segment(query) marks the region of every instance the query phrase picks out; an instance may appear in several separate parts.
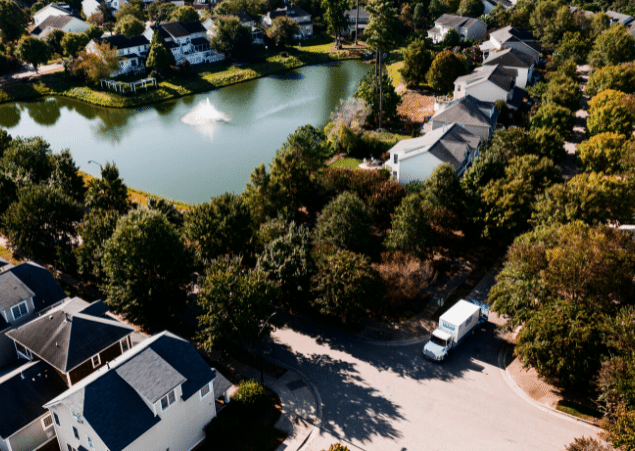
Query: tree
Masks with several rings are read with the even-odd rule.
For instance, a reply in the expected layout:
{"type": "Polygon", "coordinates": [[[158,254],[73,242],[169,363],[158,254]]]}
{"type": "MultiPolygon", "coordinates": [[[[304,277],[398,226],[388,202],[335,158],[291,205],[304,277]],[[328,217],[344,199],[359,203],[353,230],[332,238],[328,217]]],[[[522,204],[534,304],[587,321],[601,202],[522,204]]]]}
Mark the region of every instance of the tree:
{"type": "Polygon", "coordinates": [[[434,210],[446,210],[452,217],[457,217],[462,214],[464,206],[464,193],[457,173],[450,163],[444,163],[437,167],[429,177],[425,180],[421,194],[425,204],[434,210]]]}
{"type": "Polygon", "coordinates": [[[14,181],[2,173],[0,171],[0,192],[2,195],[0,198],[0,230],[2,225],[2,216],[10,205],[17,200],[18,189],[14,181]]]}
{"type": "Polygon", "coordinates": [[[103,29],[98,26],[94,25],[91,25],[90,27],[85,30],[84,30],[83,34],[85,34],[89,39],[90,40],[96,40],[101,37],[104,33],[103,29]]]}
{"type": "Polygon", "coordinates": [[[89,23],[95,26],[99,27],[103,27],[106,23],[106,21],[102,12],[96,12],[92,14],[85,20],[89,23]]]}
{"type": "Polygon", "coordinates": [[[42,183],[48,181],[53,171],[52,154],[49,143],[40,137],[26,138],[18,137],[11,140],[8,146],[4,151],[0,164],[0,170],[20,188],[42,183]]]}
{"type": "Polygon", "coordinates": [[[568,109],[554,103],[540,105],[535,115],[531,117],[530,124],[531,128],[545,128],[553,130],[564,136],[571,132],[575,123],[575,115],[568,109]]]}
{"type": "Polygon", "coordinates": [[[577,111],[580,107],[580,99],[579,84],[574,80],[563,75],[563,76],[552,77],[547,85],[547,88],[542,97],[543,102],[545,105],[552,104],[558,105],[568,109],[571,111],[577,111]]]}
{"type": "Polygon", "coordinates": [[[535,36],[547,47],[552,49],[557,46],[564,33],[579,31],[573,15],[568,7],[557,0],[546,0],[537,3],[530,17],[530,24],[535,36]]]}
{"type": "Polygon", "coordinates": [[[274,284],[262,271],[243,268],[241,258],[220,258],[212,261],[207,265],[200,289],[198,303],[204,313],[198,317],[200,331],[197,337],[206,351],[216,350],[220,347],[226,350],[238,349],[243,344],[254,345],[262,335],[267,335],[270,329],[265,322],[272,312],[272,303],[277,294],[274,284]]]}
{"type": "Polygon", "coordinates": [[[484,5],[481,1],[477,0],[461,0],[459,7],[457,11],[457,15],[463,16],[474,17],[478,18],[483,14],[485,9],[484,5]]]}
{"type": "Polygon", "coordinates": [[[119,176],[119,172],[117,166],[113,163],[107,162],[105,166],[101,168],[101,178],[94,178],[89,181],[86,196],[86,207],[93,209],[115,210],[121,214],[126,213],[131,206],[128,197],[127,187],[119,176]]]}
{"type": "Polygon", "coordinates": [[[388,250],[395,251],[399,250],[423,258],[427,257],[432,240],[432,233],[429,216],[429,210],[424,204],[422,197],[418,194],[411,194],[404,198],[401,204],[397,208],[393,217],[392,228],[387,234],[385,245],[388,250]]]}
{"type": "Polygon", "coordinates": [[[285,16],[280,16],[273,19],[272,24],[269,28],[266,29],[266,35],[275,42],[275,46],[282,47],[293,41],[294,36],[300,33],[300,29],[298,24],[290,18],[285,16]]]}
{"type": "Polygon", "coordinates": [[[113,22],[114,18],[113,13],[111,8],[109,4],[105,2],[104,3],[100,3],[97,9],[97,12],[101,13],[103,15],[103,19],[105,23],[113,22]]]}
{"type": "Polygon", "coordinates": [[[66,33],[59,29],[53,29],[45,36],[45,41],[50,47],[52,52],[57,54],[62,55],[63,51],[61,45],[61,41],[66,33]]]}
{"type": "Polygon", "coordinates": [[[118,19],[116,25],[114,29],[114,33],[118,35],[123,35],[127,37],[137,36],[143,33],[145,29],[145,23],[136,17],[132,15],[125,15],[118,19]]]}
{"type": "Polygon", "coordinates": [[[140,21],[145,22],[147,18],[144,10],[144,6],[143,2],[131,1],[119,5],[117,16],[117,21],[118,23],[124,18],[128,16],[134,17],[140,21]]]}
{"type": "Polygon", "coordinates": [[[366,207],[356,194],[344,192],[327,204],[318,217],[315,230],[315,239],[317,243],[328,244],[356,252],[370,252],[372,219],[366,207]]]}
{"type": "Polygon", "coordinates": [[[159,31],[155,31],[151,42],[147,60],[146,61],[146,67],[160,71],[163,71],[171,66],[175,65],[174,55],[172,53],[167,47],[165,40],[159,31]]]}
{"type": "Polygon", "coordinates": [[[459,77],[468,73],[468,65],[467,58],[461,55],[446,50],[437,54],[434,59],[426,76],[429,85],[438,91],[445,93],[450,92],[454,87],[454,80],[459,77]]]}
{"type": "Polygon", "coordinates": [[[8,0],[0,0],[0,36],[5,44],[6,43],[18,40],[21,35],[25,33],[28,22],[28,17],[16,2],[8,0]]]}
{"type": "Polygon", "coordinates": [[[81,210],[79,204],[66,194],[52,187],[37,185],[24,188],[19,191],[17,201],[11,204],[2,217],[3,229],[12,247],[29,256],[41,256],[50,257],[54,256],[56,248],[69,248],[75,235],[75,223],[81,219],[81,210]]]}
{"type": "Polygon", "coordinates": [[[82,49],[89,43],[89,37],[82,33],[66,33],[61,41],[61,47],[63,51],[64,56],[73,57],[82,49]]]}
{"type": "Polygon", "coordinates": [[[592,72],[585,87],[585,93],[591,96],[594,96],[607,89],[624,92],[624,93],[631,94],[635,92],[635,64],[629,63],[628,64],[612,65],[604,66],[592,72]]]}
{"type": "Polygon", "coordinates": [[[343,323],[363,310],[375,307],[381,292],[381,285],[368,257],[343,249],[325,247],[316,251],[315,257],[317,268],[317,272],[313,279],[313,292],[315,296],[314,302],[323,314],[339,317],[343,323]]]}
{"type": "Polygon", "coordinates": [[[101,254],[101,264],[104,274],[102,289],[106,295],[107,304],[117,312],[124,315],[137,324],[146,324],[153,319],[166,318],[169,307],[184,307],[185,296],[184,287],[190,272],[190,256],[180,238],[178,233],[162,214],[144,209],[136,209],[119,219],[112,235],[104,244],[101,254]]]}
{"type": "Polygon", "coordinates": [[[613,446],[619,449],[631,450],[635,448],[635,410],[631,408],[630,409],[623,403],[619,403],[613,415],[612,419],[606,423],[607,431],[603,436],[609,440],[610,440],[613,446]]]}
{"type": "Polygon", "coordinates": [[[570,443],[566,448],[565,451],[613,451],[612,448],[593,438],[579,437],[574,439],[574,442],[570,443]]]}
{"type": "Polygon", "coordinates": [[[79,203],[83,203],[86,190],[83,178],[79,173],[79,169],[72,157],[69,149],[63,149],[60,153],[52,155],[52,172],[49,181],[50,185],[59,189],[70,196],[79,203]]]}
{"type": "Polygon", "coordinates": [[[181,21],[179,22],[185,23],[192,22],[196,22],[200,21],[198,13],[192,6],[186,6],[182,6],[175,9],[173,11],[170,18],[172,22],[181,21]]]}
{"type": "Polygon", "coordinates": [[[591,66],[598,68],[609,65],[613,65],[625,62],[631,62],[635,57],[635,38],[624,25],[616,24],[597,37],[587,60],[591,66]]]}
{"type": "Polygon", "coordinates": [[[285,142],[277,152],[276,156],[280,157],[288,154],[292,154],[301,159],[306,165],[309,171],[313,172],[321,168],[326,160],[331,156],[330,151],[325,141],[324,131],[309,124],[296,128],[294,133],[290,134],[285,142]]]}
{"type": "Polygon", "coordinates": [[[551,128],[541,127],[535,127],[530,129],[529,133],[534,145],[534,151],[540,156],[546,157],[557,163],[561,161],[566,155],[564,144],[565,139],[561,134],[551,128]]]}
{"type": "Polygon", "coordinates": [[[121,57],[116,48],[114,48],[106,41],[95,44],[95,49],[91,52],[84,50],[79,53],[77,68],[84,71],[87,79],[96,84],[101,79],[109,77],[111,73],[117,72],[120,67],[121,57]]]}
{"type": "Polygon", "coordinates": [[[373,72],[369,72],[361,80],[354,95],[357,98],[363,99],[370,107],[371,113],[367,120],[371,120],[379,117],[379,109],[382,108],[382,118],[386,120],[390,120],[396,117],[397,113],[397,107],[401,102],[401,98],[396,92],[389,75],[385,73],[382,76],[382,81],[381,85],[382,97],[378,99],[376,93],[376,89],[373,72]]]}
{"type": "Polygon", "coordinates": [[[24,36],[20,38],[15,49],[16,56],[23,61],[30,63],[33,67],[36,73],[37,73],[39,65],[47,62],[52,51],[45,41],[39,39],[31,36],[24,36]]]}
{"type": "Polygon", "coordinates": [[[82,244],[76,249],[76,253],[79,272],[86,276],[93,276],[100,280],[103,276],[103,269],[101,265],[103,247],[105,243],[112,235],[115,231],[120,214],[112,210],[93,209],[85,215],[82,221],[77,228],[77,233],[82,239],[82,244]]]}
{"type": "Polygon", "coordinates": [[[284,204],[281,194],[281,187],[273,181],[263,162],[253,170],[250,175],[250,182],[247,184],[242,196],[245,204],[249,210],[253,221],[256,225],[261,224],[269,218],[276,217],[279,213],[284,211],[284,204]]]}
{"type": "Polygon", "coordinates": [[[628,161],[627,156],[630,152],[630,141],[625,135],[609,132],[605,132],[594,135],[589,140],[581,142],[576,151],[576,156],[581,167],[586,171],[601,172],[609,174],[617,174],[626,170],[628,161]]]}
{"type": "Polygon", "coordinates": [[[349,153],[355,153],[357,145],[361,140],[362,127],[366,122],[366,118],[371,115],[371,110],[365,100],[360,98],[350,97],[345,101],[340,99],[340,104],[330,115],[331,122],[324,129],[328,142],[331,146],[334,153],[346,152],[349,153]]]}
{"type": "Polygon", "coordinates": [[[588,55],[591,49],[592,44],[591,40],[583,36],[581,32],[569,32],[564,32],[564,34],[558,45],[556,46],[552,60],[552,64],[559,65],[568,60],[572,60],[577,64],[584,64],[587,60],[588,55]]]}
{"type": "Polygon", "coordinates": [[[170,223],[178,230],[183,226],[184,220],[184,214],[177,208],[173,202],[156,196],[149,196],[147,200],[146,206],[149,210],[153,210],[163,214],[170,223]]]}
{"type": "Polygon", "coordinates": [[[587,122],[587,127],[590,135],[595,135],[600,133],[609,132],[630,136],[635,124],[635,110],[632,97],[622,92],[608,89],[593,97],[589,103],[589,114],[587,122]]]}
{"type": "Polygon", "coordinates": [[[330,445],[328,450],[322,450],[325,451],[350,451],[348,447],[345,446],[338,442],[339,443],[332,444],[330,445]]]}
{"type": "Polygon", "coordinates": [[[417,39],[410,44],[406,49],[403,56],[404,58],[404,62],[403,66],[400,70],[400,73],[406,83],[414,85],[420,85],[425,81],[425,77],[433,61],[433,55],[431,51],[427,49],[425,41],[421,39],[417,39]]]}
{"type": "Polygon", "coordinates": [[[0,160],[1,160],[3,156],[5,151],[13,140],[12,136],[4,129],[0,128],[0,160]]]}
{"type": "Polygon", "coordinates": [[[250,29],[242,24],[238,18],[234,16],[221,16],[216,19],[216,26],[215,33],[211,39],[211,45],[219,52],[225,53],[227,57],[238,58],[244,58],[250,51],[252,39],[250,29]]]}
{"type": "Polygon", "coordinates": [[[328,32],[333,34],[335,37],[336,46],[340,46],[341,34],[341,30],[345,28],[349,25],[348,16],[344,14],[348,8],[347,2],[339,0],[322,0],[321,4],[323,12],[323,17],[327,24],[328,28],[327,27],[328,32]]]}
{"type": "Polygon", "coordinates": [[[241,255],[248,250],[252,234],[252,225],[250,212],[240,196],[229,193],[225,193],[219,196],[211,198],[210,202],[196,205],[186,212],[184,227],[184,235],[187,241],[194,251],[199,264],[204,264],[220,256],[228,254],[233,255],[241,255]]]}
{"type": "Polygon", "coordinates": [[[178,8],[172,3],[166,2],[157,2],[159,1],[151,3],[148,7],[148,13],[150,20],[156,23],[166,22],[171,16],[173,11],[178,8]]]}
{"type": "Polygon", "coordinates": [[[282,292],[289,301],[294,301],[303,297],[308,290],[311,276],[313,272],[313,261],[311,256],[310,233],[305,227],[296,225],[290,221],[285,234],[269,242],[263,251],[258,257],[256,268],[262,271],[272,279],[277,281],[282,292]]]}

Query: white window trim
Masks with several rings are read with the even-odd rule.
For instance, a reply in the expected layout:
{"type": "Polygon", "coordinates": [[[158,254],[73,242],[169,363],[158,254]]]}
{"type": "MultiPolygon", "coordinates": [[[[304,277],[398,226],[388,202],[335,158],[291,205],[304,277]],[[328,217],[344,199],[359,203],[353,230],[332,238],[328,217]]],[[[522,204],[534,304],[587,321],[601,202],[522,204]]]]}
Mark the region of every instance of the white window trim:
{"type": "Polygon", "coordinates": [[[86,434],[87,443],[89,448],[94,450],[95,448],[94,444],[91,437],[87,435],[86,434]]]}
{"type": "Polygon", "coordinates": [[[27,300],[25,300],[11,307],[11,311],[13,318],[14,321],[23,317],[29,314],[29,308],[27,300]],[[23,304],[24,304],[26,308],[26,313],[16,318],[15,315],[14,311],[13,309],[22,305],[23,304]]]}
{"type": "Polygon", "coordinates": [[[49,414],[41,419],[42,426],[45,431],[54,425],[54,421],[53,417],[49,412],[49,414]],[[50,424],[47,426],[45,422],[48,419],[50,419],[50,424]]]}
{"type": "Polygon", "coordinates": [[[163,411],[167,410],[170,406],[176,402],[176,393],[174,389],[173,389],[164,396],[159,400],[159,405],[161,406],[161,410],[163,411]],[[166,399],[168,403],[164,409],[163,405],[163,400],[166,399]],[[170,401],[170,395],[173,395],[173,399],[171,403],[170,401]]]}
{"type": "Polygon", "coordinates": [[[26,352],[26,354],[21,352],[18,348],[18,343],[14,341],[15,348],[18,355],[23,357],[29,360],[32,360],[32,354],[30,350],[24,346],[20,344],[25,350],[26,352]]]}
{"type": "Polygon", "coordinates": [[[126,352],[128,350],[132,348],[129,334],[128,336],[124,337],[124,339],[120,340],[119,345],[120,343],[120,348],[122,353],[126,352]],[[124,350],[123,345],[124,341],[125,343],[126,341],[128,348],[127,350],[124,350]]]}
{"type": "Polygon", "coordinates": [[[202,399],[208,396],[211,392],[211,390],[210,383],[207,383],[206,385],[201,388],[199,392],[200,396],[201,400],[202,399]],[[204,394],[203,395],[203,390],[206,386],[208,389],[208,391],[204,394]]]}
{"type": "Polygon", "coordinates": [[[101,359],[99,354],[97,354],[91,358],[91,362],[94,369],[95,368],[101,365],[101,359]],[[97,364],[95,364],[95,359],[97,360],[97,364]]]}
{"type": "Polygon", "coordinates": [[[61,426],[61,421],[60,423],[59,416],[54,412],[52,412],[53,419],[54,423],[58,426],[61,426]]]}

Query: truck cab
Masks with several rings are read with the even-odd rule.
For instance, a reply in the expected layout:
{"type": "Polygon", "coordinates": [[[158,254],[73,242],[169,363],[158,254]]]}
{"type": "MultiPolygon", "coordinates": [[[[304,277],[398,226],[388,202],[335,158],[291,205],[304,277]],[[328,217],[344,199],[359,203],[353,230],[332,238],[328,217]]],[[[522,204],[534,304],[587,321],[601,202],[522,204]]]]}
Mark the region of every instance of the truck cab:
{"type": "Polygon", "coordinates": [[[424,347],[423,352],[427,358],[438,361],[444,360],[447,355],[452,343],[452,336],[448,333],[440,329],[436,329],[431,335],[430,339],[424,347]]]}

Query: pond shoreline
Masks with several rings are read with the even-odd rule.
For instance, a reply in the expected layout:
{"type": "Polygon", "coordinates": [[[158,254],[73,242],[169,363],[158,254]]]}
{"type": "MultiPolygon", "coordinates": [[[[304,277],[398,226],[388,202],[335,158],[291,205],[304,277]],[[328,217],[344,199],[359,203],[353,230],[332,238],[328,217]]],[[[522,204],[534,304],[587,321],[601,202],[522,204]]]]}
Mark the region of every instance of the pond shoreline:
{"type": "Polygon", "coordinates": [[[101,107],[118,109],[135,108],[155,105],[183,97],[212,91],[216,89],[298,69],[307,66],[357,59],[361,59],[359,52],[346,50],[342,51],[325,53],[300,52],[290,53],[286,58],[279,55],[267,59],[266,62],[253,64],[243,68],[239,68],[227,62],[213,63],[215,67],[227,67],[220,71],[201,71],[191,78],[179,78],[175,76],[158,83],[158,88],[151,88],[141,93],[126,95],[120,95],[110,91],[103,91],[74,83],[68,79],[65,73],[59,72],[43,75],[34,82],[17,82],[6,87],[0,87],[0,105],[13,102],[35,100],[44,97],[62,97],[101,107]]]}

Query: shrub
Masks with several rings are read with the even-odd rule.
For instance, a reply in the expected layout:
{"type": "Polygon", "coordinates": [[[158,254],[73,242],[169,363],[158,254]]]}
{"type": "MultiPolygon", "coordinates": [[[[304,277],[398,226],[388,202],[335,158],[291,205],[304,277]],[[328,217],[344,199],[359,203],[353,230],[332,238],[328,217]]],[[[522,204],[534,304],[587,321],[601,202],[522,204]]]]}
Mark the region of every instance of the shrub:
{"type": "Polygon", "coordinates": [[[565,451],[612,451],[612,448],[609,446],[604,444],[598,440],[593,438],[580,437],[575,439],[574,441],[567,446],[565,451]]]}
{"type": "Polygon", "coordinates": [[[245,380],[241,381],[234,396],[234,400],[241,402],[244,405],[249,408],[258,407],[264,403],[267,398],[265,389],[263,385],[252,379],[250,380],[245,380]]]}

